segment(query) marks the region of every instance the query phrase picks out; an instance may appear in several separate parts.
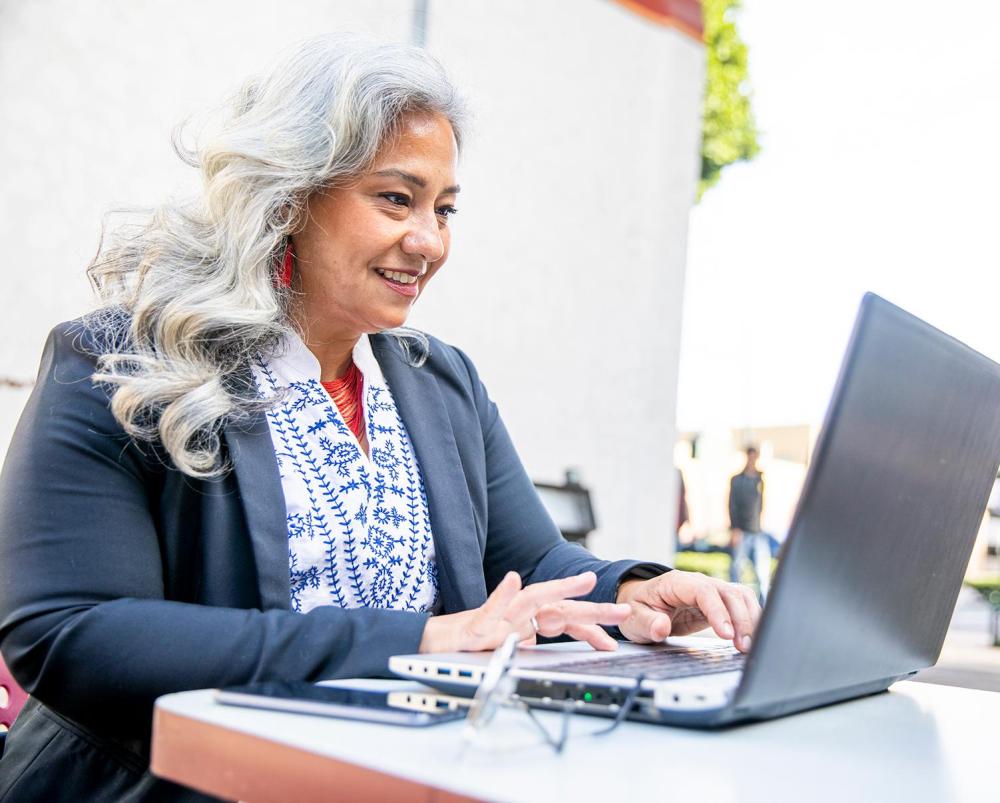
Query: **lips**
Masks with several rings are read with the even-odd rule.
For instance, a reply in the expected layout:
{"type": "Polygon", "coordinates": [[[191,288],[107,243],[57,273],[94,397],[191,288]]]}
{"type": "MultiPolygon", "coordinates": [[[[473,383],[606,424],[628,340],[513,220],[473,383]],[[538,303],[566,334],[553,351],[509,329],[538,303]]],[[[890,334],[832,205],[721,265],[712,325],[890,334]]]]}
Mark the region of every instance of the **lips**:
{"type": "Polygon", "coordinates": [[[374,270],[383,277],[402,284],[414,284],[422,274],[421,272],[408,270],[404,271],[399,271],[380,268],[374,270]]]}
{"type": "Polygon", "coordinates": [[[394,271],[380,268],[376,268],[375,271],[380,277],[384,284],[395,292],[403,296],[410,298],[416,297],[419,291],[418,284],[418,280],[424,273],[413,271],[394,271]]]}

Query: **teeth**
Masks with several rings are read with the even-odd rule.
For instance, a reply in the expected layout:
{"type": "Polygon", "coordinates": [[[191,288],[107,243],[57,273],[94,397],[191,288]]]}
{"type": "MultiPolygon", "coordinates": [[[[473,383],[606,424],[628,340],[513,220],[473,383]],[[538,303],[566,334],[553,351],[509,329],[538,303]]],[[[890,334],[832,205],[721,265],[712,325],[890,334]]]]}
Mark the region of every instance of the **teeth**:
{"type": "Polygon", "coordinates": [[[380,269],[376,269],[376,272],[385,277],[402,284],[411,284],[416,283],[418,277],[409,275],[410,274],[394,271],[387,271],[380,269]]]}

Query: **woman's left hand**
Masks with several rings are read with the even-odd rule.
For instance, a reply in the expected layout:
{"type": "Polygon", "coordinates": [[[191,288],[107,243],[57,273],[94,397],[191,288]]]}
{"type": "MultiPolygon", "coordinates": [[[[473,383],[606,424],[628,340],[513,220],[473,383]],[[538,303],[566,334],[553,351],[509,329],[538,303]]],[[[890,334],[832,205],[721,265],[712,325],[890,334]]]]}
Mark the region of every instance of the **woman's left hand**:
{"type": "Polygon", "coordinates": [[[660,642],[669,635],[680,636],[711,627],[719,637],[733,640],[737,650],[749,652],[753,633],[761,613],[761,608],[753,592],[747,586],[723,581],[699,573],[674,570],[648,580],[632,579],[621,583],[616,602],[631,605],[632,613],[618,628],[631,641],[639,643],[660,642]]]}
{"type": "Polygon", "coordinates": [[[565,634],[588,643],[598,650],[615,650],[618,643],[598,625],[619,625],[631,612],[625,605],[591,602],[575,599],[592,591],[597,581],[596,574],[590,572],[522,587],[521,580],[516,572],[509,572],[480,607],[456,613],[433,616],[427,620],[419,647],[420,653],[493,650],[501,645],[509,634],[518,633],[522,644],[534,644],[537,636],[553,637],[565,634]]]}

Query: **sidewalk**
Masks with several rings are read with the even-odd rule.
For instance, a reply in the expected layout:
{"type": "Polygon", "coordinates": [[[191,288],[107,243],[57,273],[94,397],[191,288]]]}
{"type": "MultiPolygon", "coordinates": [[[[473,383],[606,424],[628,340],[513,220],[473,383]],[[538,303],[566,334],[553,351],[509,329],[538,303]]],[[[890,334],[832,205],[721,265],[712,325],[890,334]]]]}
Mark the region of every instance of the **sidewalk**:
{"type": "Polygon", "coordinates": [[[1000,647],[994,647],[989,632],[989,606],[980,594],[969,588],[962,588],[940,658],[935,666],[921,672],[912,679],[917,681],[1000,692],[1000,647]]]}

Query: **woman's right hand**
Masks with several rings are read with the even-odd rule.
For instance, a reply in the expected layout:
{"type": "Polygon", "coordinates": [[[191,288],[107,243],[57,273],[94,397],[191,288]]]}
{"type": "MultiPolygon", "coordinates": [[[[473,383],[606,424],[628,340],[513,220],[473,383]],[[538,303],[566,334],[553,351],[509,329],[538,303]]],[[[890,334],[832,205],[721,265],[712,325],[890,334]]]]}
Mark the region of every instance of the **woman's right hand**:
{"type": "Polygon", "coordinates": [[[615,650],[618,643],[598,625],[619,625],[632,613],[629,605],[580,601],[571,598],[589,593],[596,585],[596,575],[591,572],[523,587],[517,572],[509,572],[481,607],[458,613],[431,617],[427,622],[419,648],[419,653],[493,650],[511,633],[518,633],[522,644],[534,644],[537,635],[553,637],[565,634],[577,640],[585,641],[598,650],[615,650]],[[532,623],[533,616],[538,626],[537,634],[532,623]]]}

